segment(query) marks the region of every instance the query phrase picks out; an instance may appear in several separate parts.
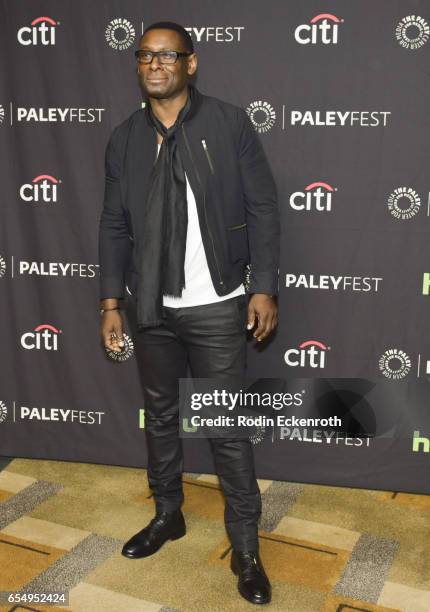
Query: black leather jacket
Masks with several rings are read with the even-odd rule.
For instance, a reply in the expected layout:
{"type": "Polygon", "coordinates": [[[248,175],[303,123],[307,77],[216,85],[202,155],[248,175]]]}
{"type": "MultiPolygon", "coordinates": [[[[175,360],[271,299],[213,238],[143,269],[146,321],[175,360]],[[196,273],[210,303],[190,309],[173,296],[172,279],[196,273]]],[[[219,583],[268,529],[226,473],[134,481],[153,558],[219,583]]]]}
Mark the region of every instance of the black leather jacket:
{"type": "MultiPolygon", "coordinates": [[[[193,113],[188,114],[176,137],[184,140],[187,155],[182,161],[195,197],[203,244],[215,291],[221,296],[230,293],[244,281],[247,263],[252,264],[247,292],[278,294],[279,243],[280,225],[276,186],[261,143],[246,112],[241,108],[213,97],[202,94],[196,89],[196,103],[193,113]]],[[[132,295],[136,292],[138,275],[137,256],[144,208],[150,172],[157,155],[157,137],[155,128],[149,123],[145,109],[138,109],[113,130],[106,149],[105,162],[105,192],[99,227],[100,298],[125,297],[125,285],[132,295]]]]}

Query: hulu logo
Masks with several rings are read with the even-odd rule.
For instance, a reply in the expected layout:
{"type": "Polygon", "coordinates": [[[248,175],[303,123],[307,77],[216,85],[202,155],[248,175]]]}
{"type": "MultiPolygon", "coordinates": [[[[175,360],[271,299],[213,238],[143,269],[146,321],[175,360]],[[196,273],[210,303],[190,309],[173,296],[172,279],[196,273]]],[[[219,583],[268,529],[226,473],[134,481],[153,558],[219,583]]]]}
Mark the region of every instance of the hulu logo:
{"type": "Polygon", "coordinates": [[[191,425],[188,418],[183,418],[182,421],[182,427],[184,432],[192,433],[197,431],[199,427],[191,425]]]}
{"type": "Polygon", "coordinates": [[[419,431],[414,431],[412,448],[413,452],[419,452],[430,453],[430,439],[425,437],[421,437],[419,431]]]}
{"type": "Polygon", "coordinates": [[[423,283],[422,294],[425,295],[429,295],[430,291],[430,273],[423,273],[423,283]]]}
{"type": "MultiPolygon", "coordinates": [[[[189,421],[187,418],[183,418],[182,422],[183,426],[183,431],[191,433],[191,432],[195,432],[199,429],[197,428],[199,427],[190,425],[189,421]]],[[[144,429],[145,427],[145,413],[144,409],[139,409],[139,429],[144,429]]]]}

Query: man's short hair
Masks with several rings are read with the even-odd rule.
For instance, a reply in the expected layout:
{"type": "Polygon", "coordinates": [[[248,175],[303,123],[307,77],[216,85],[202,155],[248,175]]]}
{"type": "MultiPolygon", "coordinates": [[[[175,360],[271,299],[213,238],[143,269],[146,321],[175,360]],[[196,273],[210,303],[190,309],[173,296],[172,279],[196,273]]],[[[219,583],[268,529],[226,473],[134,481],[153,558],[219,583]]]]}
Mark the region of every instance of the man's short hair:
{"type": "Polygon", "coordinates": [[[152,24],[145,29],[142,36],[148,31],[152,29],[170,29],[175,31],[179,33],[181,37],[186,51],[189,52],[194,53],[193,41],[190,35],[187,30],[180,25],[174,22],[165,21],[161,21],[152,24]]]}

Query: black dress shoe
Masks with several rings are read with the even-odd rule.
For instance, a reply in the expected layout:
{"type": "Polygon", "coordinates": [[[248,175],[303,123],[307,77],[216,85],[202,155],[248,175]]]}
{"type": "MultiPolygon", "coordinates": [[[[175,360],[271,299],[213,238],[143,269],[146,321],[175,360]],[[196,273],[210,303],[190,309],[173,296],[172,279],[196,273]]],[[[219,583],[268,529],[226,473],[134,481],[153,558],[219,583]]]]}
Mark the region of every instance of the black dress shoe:
{"type": "Polygon", "coordinates": [[[271,599],[271,586],[268,578],[264,570],[261,560],[257,551],[236,551],[233,549],[231,557],[231,569],[233,573],[239,576],[238,585],[238,590],[243,597],[252,603],[259,604],[269,603],[271,599]]]}
{"type": "Polygon", "coordinates": [[[140,531],[124,544],[122,551],[122,555],[133,559],[145,557],[149,556],[158,551],[167,540],[175,540],[184,536],[186,532],[185,520],[180,509],[171,513],[163,512],[157,513],[147,526],[140,531]]]}

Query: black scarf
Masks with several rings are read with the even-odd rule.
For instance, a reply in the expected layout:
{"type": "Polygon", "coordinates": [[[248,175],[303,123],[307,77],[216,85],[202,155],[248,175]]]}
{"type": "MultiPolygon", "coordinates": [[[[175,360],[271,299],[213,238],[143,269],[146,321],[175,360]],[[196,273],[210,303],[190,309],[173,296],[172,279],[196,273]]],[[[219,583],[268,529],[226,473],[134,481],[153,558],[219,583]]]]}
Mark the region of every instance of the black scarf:
{"type": "Polygon", "coordinates": [[[144,232],[139,260],[141,280],[138,291],[138,328],[154,326],[163,323],[163,294],[180,297],[185,286],[184,265],[188,219],[186,189],[186,179],[176,134],[195,101],[195,87],[189,84],[187,102],[178,114],[177,120],[170,128],[166,128],[154,114],[149,101],[146,107],[149,121],[163,137],[159,153],[151,173],[147,200],[145,204],[144,225],[144,232]]]}

